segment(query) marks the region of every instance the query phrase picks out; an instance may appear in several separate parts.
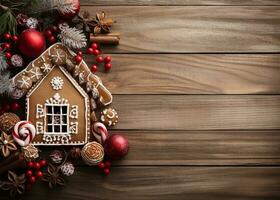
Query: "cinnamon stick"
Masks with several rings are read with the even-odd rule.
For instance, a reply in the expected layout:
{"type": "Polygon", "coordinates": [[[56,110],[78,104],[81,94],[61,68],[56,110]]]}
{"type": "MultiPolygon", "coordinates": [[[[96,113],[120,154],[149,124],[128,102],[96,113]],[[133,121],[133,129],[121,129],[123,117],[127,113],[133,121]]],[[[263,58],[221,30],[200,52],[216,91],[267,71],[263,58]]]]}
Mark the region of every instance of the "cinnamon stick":
{"type": "Polygon", "coordinates": [[[96,36],[92,34],[90,36],[90,41],[93,42],[99,43],[101,44],[105,44],[118,45],[120,40],[120,34],[118,33],[110,33],[108,34],[104,34],[96,35],[96,36]]]}
{"type": "Polygon", "coordinates": [[[20,168],[24,168],[26,165],[25,160],[21,152],[16,152],[14,153],[0,163],[0,174],[6,173],[8,170],[12,170],[20,168]]]}

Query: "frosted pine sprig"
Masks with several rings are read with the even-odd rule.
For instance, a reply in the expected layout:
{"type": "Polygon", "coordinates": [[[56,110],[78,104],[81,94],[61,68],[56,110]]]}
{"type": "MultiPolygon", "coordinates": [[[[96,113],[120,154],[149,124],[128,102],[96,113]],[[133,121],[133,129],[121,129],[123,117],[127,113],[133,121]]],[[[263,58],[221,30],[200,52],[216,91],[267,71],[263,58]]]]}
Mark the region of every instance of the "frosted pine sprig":
{"type": "Polygon", "coordinates": [[[10,79],[10,73],[6,72],[8,73],[0,74],[0,95],[4,94],[8,92],[10,88],[10,82],[9,77],[10,79]]]}
{"type": "Polygon", "coordinates": [[[6,61],[6,59],[2,52],[0,52],[0,73],[5,71],[7,69],[8,65],[6,61]]]}
{"type": "Polygon", "coordinates": [[[87,40],[85,34],[80,30],[74,27],[69,27],[67,23],[66,25],[65,23],[59,26],[61,32],[58,36],[58,37],[64,45],[68,46],[69,48],[78,49],[85,47],[86,47],[87,43],[87,40]]]}

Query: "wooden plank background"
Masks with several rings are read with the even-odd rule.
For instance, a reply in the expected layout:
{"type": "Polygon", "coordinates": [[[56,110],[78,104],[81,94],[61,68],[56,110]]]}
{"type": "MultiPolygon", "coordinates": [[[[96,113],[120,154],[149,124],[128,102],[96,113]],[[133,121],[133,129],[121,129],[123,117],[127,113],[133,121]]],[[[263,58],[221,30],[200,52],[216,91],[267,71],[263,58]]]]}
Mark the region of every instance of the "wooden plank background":
{"type": "MultiPolygon", "coordinates": [[[[50,191],[39,184],[28,194],[23,199],[119,199],[189,199],[196,200],[213,199],[246,200],[280,199],[280,112],[280,0],[156,0],[152,1],[144,0],[82,0],[82,10],[88,10],[93,14],[103,9],[111,17],[118,21],[113,30],[121,33],[121,44],[116,47],[105,47],[104,51],[112,55],[114,68],[110,73],[97,73],[114,95],[114,105],[120,114],[120,123],[110,131],[114,133],[123,133],[128,137],[131,145],[130,152],[126,159],[114,163],[111,175],[105,178],[98,170],[91,167],[81,166],[76,169],[77,173],[68,179],[68,186],[50,191]]],[[[93,63],[92,57],[86,57],[87,63],[93,63]]]]}

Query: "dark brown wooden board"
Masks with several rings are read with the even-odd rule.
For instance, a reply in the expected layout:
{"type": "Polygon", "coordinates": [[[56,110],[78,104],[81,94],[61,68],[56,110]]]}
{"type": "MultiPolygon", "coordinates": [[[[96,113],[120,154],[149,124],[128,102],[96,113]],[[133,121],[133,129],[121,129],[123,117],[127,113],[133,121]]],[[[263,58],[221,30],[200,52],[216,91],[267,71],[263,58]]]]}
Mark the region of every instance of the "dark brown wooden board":
{"type": "Polygon", "coordinates": [[[280,22],[280,7],[278,6],[196,6],[123,6],[92,6],[83,8],[82,10],[87,10],[94,15],[98,11],[103,10],[108,13],[108,17],[114,18],[117,22],[112,30],[121,33],[121,42],[118,46],[106,48],[106,52],[125,53],[154,53],[158,52],[171,53],[205,53],[214,52],[221,53],[225,52],[229,53],[236,52],[242,53],[247,52],[274,52],[280,53],[280,35],[278,30],[280,22]]]}
{"type": "MultiPolygon", "coordinates": [[[[248,55],[240,54],[156,54],[149,55],[143,54],[113,54],[113,70],[109,73],[97,73],[113,94],[280,94],[280,56],[277,54],[246,54],[248,55]]],[[[86,56],[87,63],[94,63],[94,57],[92,56],[86,56]]]]}
{"type": "Polygon", "coordinates": [[[52,199],[83,200],[87,199],[104,200],[120,199],[125,200],[162,199],[160,200],[181,199],[203,200],[207,199],[226,200],[262,200],[264,199],[275,200],[280,198],[279,190],[280,186],[280,173],[279,168],[269,167],[199,167],[182,167],[178,166],[168,167],[120,167],[112,169],[112,174],[107,177],[102,176],[98,171],[91,168],[79,168],[76,175],[69,178],[69,182],[67,187],[50,190],[40,185],[36,185],[31,193],[23,199],[30,199],[30,195],[34,199],[47,200],[52,199]]]}

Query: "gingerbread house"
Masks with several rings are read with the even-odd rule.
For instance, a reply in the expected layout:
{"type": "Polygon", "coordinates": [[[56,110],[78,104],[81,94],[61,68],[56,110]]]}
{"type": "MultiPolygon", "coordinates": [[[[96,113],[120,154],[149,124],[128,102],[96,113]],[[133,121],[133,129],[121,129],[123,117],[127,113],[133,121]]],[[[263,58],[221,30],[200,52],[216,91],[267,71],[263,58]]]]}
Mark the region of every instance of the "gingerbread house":
{"type": "Polygon", "coordinates": [[[27,120],[33,123],[36,128],[36,135],[33,141],[34,145],[82,145],[87,143],[90,133],[91,124],[95,119],[95,114],[94,110],[97,101],[105,106],[112,102],[112,96],[102,83],[99,77],[91,73],[88,67],[84,61],[77,63],[74,60],[75,53],[60,43],[57,43],[46,50],[43,54],[33,61],[21,72],[11,79],[13,93],[18,95],[18,98],[26,95],[26,106],[27,120]]]}

